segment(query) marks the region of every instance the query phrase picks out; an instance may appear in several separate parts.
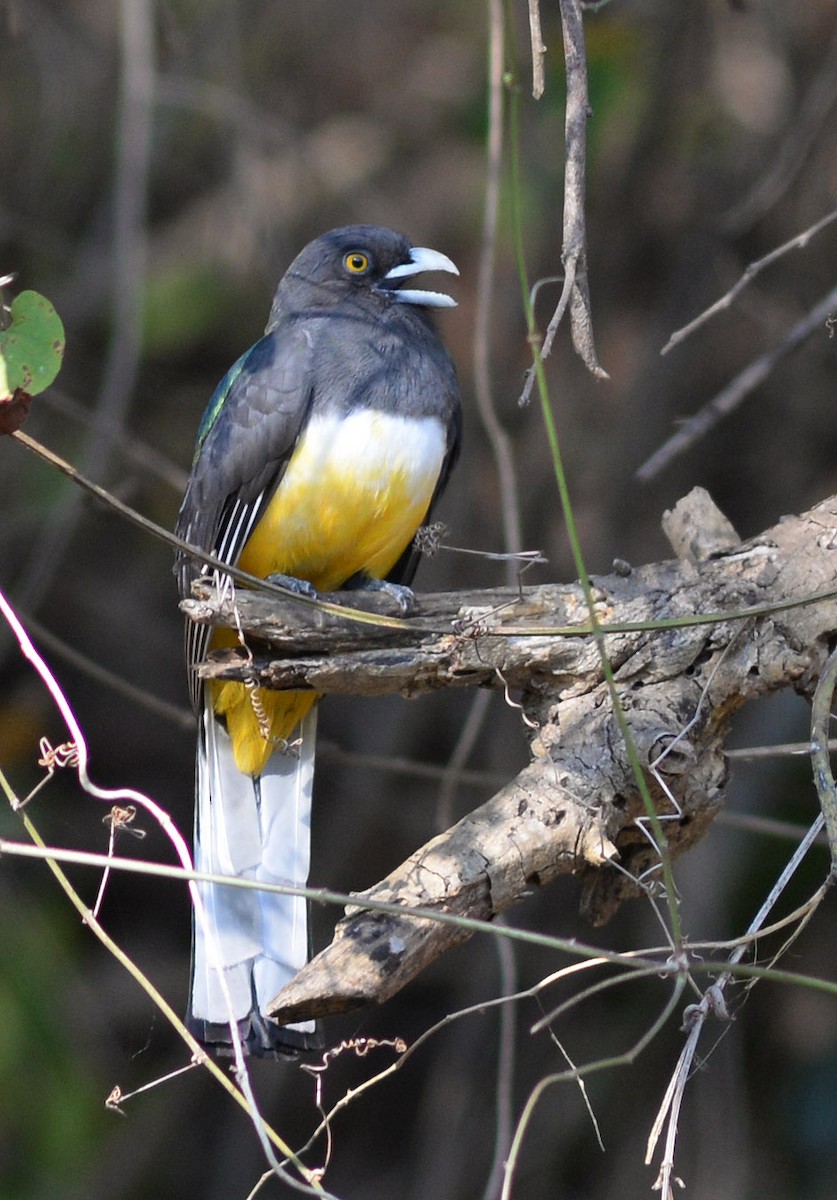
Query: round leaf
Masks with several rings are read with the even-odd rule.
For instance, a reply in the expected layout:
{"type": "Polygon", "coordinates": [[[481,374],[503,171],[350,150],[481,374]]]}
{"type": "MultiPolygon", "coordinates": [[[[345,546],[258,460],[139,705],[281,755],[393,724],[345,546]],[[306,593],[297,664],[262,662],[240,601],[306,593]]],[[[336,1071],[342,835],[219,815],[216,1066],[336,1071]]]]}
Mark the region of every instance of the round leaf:
{"type": "Polygon", "coordinates": [[[24,291],[15,298],[10,308],[11,322],[9,327],[0,331],[0,356],[5,362],[6,385],[7,395],[19,387],[31,395],[38,394],[53,382],[61,366],[65,343],[65,334],[61,320],[48,300],[34,291],[24,291]]]}

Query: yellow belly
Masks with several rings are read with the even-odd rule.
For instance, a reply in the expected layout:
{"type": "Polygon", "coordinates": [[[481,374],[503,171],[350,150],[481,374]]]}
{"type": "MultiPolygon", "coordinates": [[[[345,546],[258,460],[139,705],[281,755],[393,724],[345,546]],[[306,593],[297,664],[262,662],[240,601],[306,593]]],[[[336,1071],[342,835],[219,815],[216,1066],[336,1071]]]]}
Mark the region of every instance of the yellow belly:
{"type": "MultiPolygon", "coordinates": [[[[343,418],[312,418],[299,442],[274,497],[244,547],[238,562],[242,569],[259,576],[280,573],[308,580],[320,591],[336,590],[359,571],[383,579],[399,560],[428,511],[445,456],[445,436],[440,422],[430,418],[417,421],[364,409],[343,418]]],[[[214,712],[225,718],[239,769],[247,774],[260,774],[277,742],[287,739],[318,697],[312,693],[287,693],[258,689],[254,698],[241,683],[224,682],[210,684],[214,712]]],[[[232,631],[218,631],[210,641],[213,648],[236,643],[232,631]]]]}

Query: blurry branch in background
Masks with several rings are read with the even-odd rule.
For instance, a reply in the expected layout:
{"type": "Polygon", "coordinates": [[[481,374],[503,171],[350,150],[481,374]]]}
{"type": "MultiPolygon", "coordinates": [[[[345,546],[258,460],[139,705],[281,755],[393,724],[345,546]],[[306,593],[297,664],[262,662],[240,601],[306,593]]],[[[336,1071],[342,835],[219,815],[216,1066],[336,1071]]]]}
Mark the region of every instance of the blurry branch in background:
{"type": "MultiPolygon", "coordinates": [[[[497,467],[504,552],[513,557],[523,546],[517,473],[511,440],[498,415],[492,391],[492,317],[496,283],[496,261],[503,164],[505,41],[504,0],[487,0],[488,34],[485,199],[475,305],[473,345],[473,373],[475,402],[497,467]]],[[[493,1160],[483,1194],[489,1200],[496,1195],[500,1173],[511,1143],[515,1061],[517,1041],[514,1035],[515,1005],[510,1003],[501,1009],[497,1033],[493,1160]]],[[[438,788],[436,804],[436,828],[441,831],[451,824],[455,798],[463,773],[489,715],[492,698],[488,691],[475,693],[461,727],[438,788]]],[[[508,996],[516,988],[516,966],[514,948],[507,940],[496,939],[500,990],[508,996]]],[[[507,563],[507,579],[513,583],[518,565],[511,556],[507,563]]]]}
{"type": "MultiPolygon", "coordinates": [[[[150,165],[154,78],[154,38],[151,0],[121,0],[121,68],[113,206],[113,249],[111,267],[110,310],[111,334],[102,377],[92,417],[91,434],[81,459],[82,472],[102,477],[106,472],[113,451],[115,431],[121,429],[133,393],[141,346],[141,320],[146,258],[146,206],[150,165]]],[[[73,491],[62,497],[31,554],[29,564],[15,590],[20,606],[35,611],[61,568],[80,510],[81,492],[73,491]]]]}
{"type": "MultiPolygon", "coordinates": [[[[548,356],[564,314],[569,306],[573,346],[591,373],[602,380],[609,377],[598,362],[594,345],[588,279],[585,210],[586,164],[586,127],[590,112],[581,0],[559,0],[562,25],[567,92],[565,122],[565,156],[562,258],[564,277],[561,295],[538,352],[541,359],[548,356]]],[[[521,405],[528,404],[537,374],[533,370],[529,373],[520,401],[521,405]]],[[[533,48],[536,36],[533,30],[533,48]]]]}
{"type": "Polygon", "coordinates": [[[266,111],[258,106],[248,97],[243,96],[238,89],[208,80],[169,73],[161,73],[156,80],[155,99],[161,105],[195,112],[215,122],[231,125],[237,136],[286,149],[294,143],[295,130],[275,111],[266,111]]]}
{"type": "Polygon", "coordinates": [[[161,481],[178,493],[184,492],[188,479],[188,472],[158,449],[129,431],[119,422],[112,421],[85,406],[58,386],[54,385],[42,395],[41,402],[60,415],[69,418],[90,429],[95,428],[100,435],[108,438],[111,445],[117,448],[127,462],[152,477],[161,481]]]}
{"type": "MultiPolygon", "coordinates": [[[[479,414],[490,445],[498,476],[504,550],[511,556],[523,547],[518,484],[511,440],[497,414],[491,383],[492,310],[496,283],[496,258],[503,163],[503,111],[505,55],[504,13],[502,0],[488,0],[487,120],[485,202],[477,282],[473,343],[474,392],[479,414]]],[[[496,1192],[495,1180],[511,1141],[511,1112],[516,1041],[513,1035],[514,1004],[502,1009],[498,1028],[496,1101],[495,1108],[494,1159],[485,1193],[488,1198],[496,1192]]],[[[475,694],[439,783],[436,804],[436,827],[441,830],[451,823],[455,797],[464,771],[490,711],[491,696],[488,692],[475,694]]],[[[502,939],[496,940],[501,989],[506,994],[514,990],[516,973],[513,947],[502,939]]],[[[512,557],[508,558],[508,578],[512,582],[517,565],[512,557]]]]}
{"type": "MultiPolygon", "coordinates": [[[[276,1016],[285,1023],[386,999],[443,951],[469,934],[411,917],[380,916],[363,909],[364,897],[489,920],[559,874],[575,871],[584,883],[584,913],[599,924],[656,876],[662,847],[653,840],[590,625],[586,601],[579,585],[419,597],[413,632],[409,618],[399,630],[344,625],[313,609],[304,615],[263,596],[242,593],[220,602],[208,585],[196,585],[201,597],[181,605],[191,618],[239,629],[257,641],[244,651],[218,652],[200,670],[202,677],[248,680],[260,686],[369,694],[397,692],[410,696],[440,686],[501,686],[520,690],[523,721],[532,730],[531,763],[490,800],[423,847],[366,894],[340,923],[333,943],[308,964],[277,1000],[276,1016]]],[[[667,515],[665,529],[681,559],[592,580],[600,628],[630,737],[651,786],[668,853],[676,857],[703,837],[720,806],[728,769],[722,745],[730,715],[747,701],[785,686],[812,693],[837,621],[833,560],[837,550],[837,497],[742,544],[699,488],[667,515]]]]}
{"type": "Polygon", "coordinates": [[[695,414],[681,425],[677,432],[640,466],[635,477],[642,482],[647,482],[656,476],[672,461],[705,435],[738,407],[743,400],[768,377],[776,365],[817,330],[823,330],[837,308],[837,286],[795,324],[780,343],[755,359],[695,414]]]}
{"type": "MultiPolygon", "coordinates": [[[[682,423],[676,433],[637,469],[636,478],[642,482],[648,482],[734,410],[752,391],[764,381],[777,364],[816,330],[825,326],[837,306],[837,287],[826,295],[814,308],[794,325],[782,342],[753,361],[693,416],[682,423]]],[[[807,229],[747,266],[738,280],[726,293],[689,323],[673,333],[660,353],[666,354],[719,313],[729,308],[746,286],[763,270],[794,249],[805,249],[813,238],[837,219],[837,210],[833,210],[807,229]]]]}
{"type": "MultiPolygon", "coordinates": [[[[499,480],[504,550],[511,555],[519,552],[523,544],[517,479],[511,440],[498,418],[491,389],[491,321],[496,279],[495,267],[503,160],[503,104],[505,55],[503,0],[488,0],[489,36],[488,71],[488,119],[485,203],[476,294],[473,351],[474,390],[478,410],[495,459],[499,480]]],[[[513,581],[516,564],[510,560],[508,567],[509,582],[513,581]]]]}
{"type": "Polygon", "coordinates": [[[837,100],[837,32],[828,47],[824,62],[805,93],[796,113],[792,117],[783,145],[766,156],[770,165],[764,176],[755,183],[747,196],[728,212],[723,224],[727,233],[736,234],[746,231],[770,209],[793,184],[837,100]]]}
{"type": "Polygon", "coordinates": [[[190,709],[167,702],[156,695],[132,684],[121,676],[107,669],[57,636],[29,614],[19,610],[22,619],[41,646],[99,685],[186,731],[194,732],[195,718],[190,709]]]}
{"type": "Polygon", "coordinates": [[[759,273],[793,249],[805,249],[812,238],[837,219],[837,210],[833,210],[803,232],[784,243],[766,255],[748,265],[738,280],[723,296],[690,322],[673,333],[660,353],[665,355],[718,313],[730,307],[741,292],[759,273]]]}

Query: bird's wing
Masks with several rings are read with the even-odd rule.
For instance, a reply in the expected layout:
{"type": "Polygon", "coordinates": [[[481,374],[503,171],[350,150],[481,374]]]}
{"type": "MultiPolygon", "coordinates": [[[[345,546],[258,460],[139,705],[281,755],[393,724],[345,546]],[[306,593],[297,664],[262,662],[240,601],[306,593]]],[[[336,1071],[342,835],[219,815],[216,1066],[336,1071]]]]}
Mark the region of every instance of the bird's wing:
{"type": "MultiPolygon", "coordinates": [[[[214,393],[201,422],[192,472],[176,524],[176,533],[186,541],[233,565],[281,478],[307,414],[313,392],[312,379],[313,342],[308,331],[291,322],[263,337],[232,366],[214,393]]],[[[206,570],[199,561],[181,552],[175,566],[182,598],[190,595],[192,581],[206,570]]],[[[190,667],[204,658],[210,630],[190,622],[187,631],[187,660],[190,667]]],[[[200,682],[193,679],[193,698],[197,704],[200,694],[200,682]]]]}

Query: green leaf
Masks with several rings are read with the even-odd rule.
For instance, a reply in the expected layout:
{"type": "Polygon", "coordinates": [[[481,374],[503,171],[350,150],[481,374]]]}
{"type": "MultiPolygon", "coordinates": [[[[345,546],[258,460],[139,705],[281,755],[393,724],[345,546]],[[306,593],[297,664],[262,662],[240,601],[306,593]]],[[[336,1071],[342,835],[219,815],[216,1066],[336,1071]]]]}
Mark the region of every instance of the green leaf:
{"type": "Polygon", "coordinates": [[[31,395],[39,394],[52,383],[61,367],[65,344],[65,332],[61,320],[48,300],[30,289],[19,294],[11,304],[11,324],[0,332],[0,396],[9,395],[19,387],[31,395]]]}

